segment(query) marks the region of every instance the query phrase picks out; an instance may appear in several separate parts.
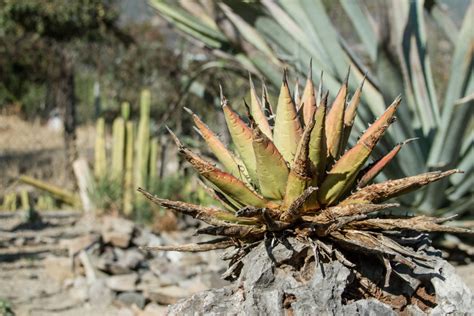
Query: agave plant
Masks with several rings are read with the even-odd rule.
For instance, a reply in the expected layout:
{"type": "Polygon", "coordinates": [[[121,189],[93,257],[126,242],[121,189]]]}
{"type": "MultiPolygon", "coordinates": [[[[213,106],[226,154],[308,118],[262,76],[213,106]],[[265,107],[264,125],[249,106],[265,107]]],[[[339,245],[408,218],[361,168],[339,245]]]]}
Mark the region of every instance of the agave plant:
{"type": "Polygon", "coordinates": [[[404,265],[412,269],[434,265],[431,256],[403,243],[406,232],[432,232],[473,233],[466,229],[440,225],[451,218],[394,216],[379,213],[399,205],[383,202],[459,172],[455,170],[429,172],[409,177],[370,184],[374,178],[400,151],[403,143],[398,145],[376,162],[367,165],[368,159],[385,132],[394,121],[401,99],[397,97],[380,117],[363,133],[352,148],[345,150],[362,92],[362,83],[349,100],[347,79],[328,108],[328,93],[320,86],[316,94],[310,74],[299,102],[292,95],[284,75],[275,113],[264,88],[262,98],[258,97],[251,81],[250,104],[247,108],[247,122],[231,107],[221,92],[222,107],[235,152],[231,151],[197,115],[191,112],[197,129],[219,162],[219,167],[188,148],[170,131],[181,153],[205,181],[208,192],[222,204],[221,208],[207,207],[159,198],[140,188],[145,197],[159,205],[196,218],[209,225],[198,230],[200,234],[216,235],[222,238],[198,244],[157,246],[150,249],[182,251],[199,251],[235,247],[245,254],[236,254],[232,263],[238,263],[247,252],[265,240],[292,236],[315,244],[321,252],[333,249],[328,255],[348,266],[355,267],[343,254],[350,252],[374,254],[383,259],[387,272],[385,284],[389,284],[391,265],[404,265]],[[265,109],[272,115],[268,118],[265,109]]]}
{"type": "MultiPolygon", "coordinates": [[[[285,65],[291,65],[300,75],[304,77],[302,66],[313,57],[312,69],[314,73],[325,72],[325,84],[333,94],[345,78],[347,66],[351,65],[354,79],[349,81],[348,86],[354,90],[366,72],[365,92],[361,101],[363,105],[357,109],[360,119],[355,120],[354,127],[359,133],[366,129],[365,123],[381,115],[384,110],[382,105],[394,99],[399,92],[403,91],[403,105],[399,111],[400,123],[391,130],[374,151],[375,157],[380,157],[383,151],[405,139],[418,138],[397,156],[378,179],[424,172],[439,169],[459,168],[465,171],[465,175],[455,175],[413,195],[404,196],[398,200],[414,210],[427,214],[433,214],[437,209],[439,214],[451,215],[456,213],[468,216],[474,207],[472,196],[474,187],[472,106],[474,93],[472,28],[474,16],[474,3],[468,7],[462,25],[459,29],[444,8],[435,1],[387,1],[386,17],[381,19],[386,24],[376,24],[364,1],[341,0],[337,2],[328,2],[342,9],[358,38],[355,44],[363,49],[355,50],[341,34],[338,27],[330,17],[322,0],[302,0],[288,1],[264,0],[247,3],[223,1],[182,1],[170,4],[162,1],[153,0],[149,2],[165,18],[186,35],[201,43],[229,66],[237,63],[251,71],[267,79],[273,86],[278,87],[280,83],[278,71],[285,65]],[[444,38],[454,47],[449,76],[442,71],[442,75],[434,76],[432,62],[432,45],[440,38],[444,38]],[[428,26],[437,26],[442,32],[431,29],[427,32],[428,26]],[[427,25],[426,18],[432,22],[427,25]]],[[[356,139],[352,137],[349,143],[355,143],[356,139]]]]}

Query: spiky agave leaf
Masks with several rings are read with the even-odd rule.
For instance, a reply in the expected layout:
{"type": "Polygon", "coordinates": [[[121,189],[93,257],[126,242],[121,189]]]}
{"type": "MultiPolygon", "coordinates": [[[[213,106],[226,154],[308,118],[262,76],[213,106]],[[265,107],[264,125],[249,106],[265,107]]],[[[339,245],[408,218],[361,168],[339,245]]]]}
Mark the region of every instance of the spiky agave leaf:
{"type": "MultiPolygon", "coordinates": [[[[368,185],[380,171],[390,163],[400,150],[404,143],[395,146],[393,150],[374,163],[366,166],[367,160],[386,131],[394,121],[400,98],[396,99],[385,111],[361,136],[355,145],[346,151],[341,146],[347,144],[347,134],[352,126],[362,87],[357,90],[346,111],[347,83],[341,88],[328,115],[326,115],[327,94],[319,98],[320,104],[314,109],[315,96],[303,91],[302,110],[297,112],[285,76],[280,93],[272,140],[263,130],[262,126],[271,126],[262,111],[247,105],[250,127],[227,104],[223,97],[223,109],[234,146],[244,165],[239,166],[238,159],[232,160],[236,155],[226,148],[198,117],[194,117],[196,125],[210,147],[227,171],[221,170],[187,148],[171,133],[182,155],[209,183],[211,196],[216,196],[229,210],[223,210],[161,199],[141,190],[147,198],[160,205],[202,220],[211,226],[198,229],[198,233],[225,237],[211,244],[159,247],[163,250],[194,251],[204,251],[229,247],[252,247],[264,240],[268,232],[280,239],[289,234],[311,240],[322,249],[334,249],[335,258],[343,263],[353,267],[344,256],[343,252],[359,252],[373,254],[380,258],[387,270],[385,285],[390,281],[391,263],[406,265],[413,270],[419,265],[430,266],[432,262],[430,256],[403,244],[403,231],[432,232],[442,231],[451,233],[474,234],[470,230],[442,225],[447,220],[420,216],[411,217],[381,216],[383,212],[399,205],[381,203],[399,195],[407,193],[460,171],[457,170],[439,171],[368,185]],[[249,172],[251,180],[239,179],[239,174],[233,175],[238,168],[245,168],[249,172]],[[311,100],[310,110],[305,111],[307,99],[311,100]]],[[[254,104],[258,105],[252,82],[251,93],[254,104]]],[[[232,261],[237,263],[240,257],[232,261]]]]}
{"type": "Polygon", "coordinates": [[[195,114],[189,110],[192,116],[196,126],[200,133],[203,138],[213,153],[228,172],[242,181],[247,181],[248,175],[247,171],[242,161],[231,152],[226,147],[212,130],[195,114]]]}
{"type": "Polygon", "coordinates": [[[329,205],[333,205],[354,183],[358,172],[361,170],[377,143],[383,135],[388,127],[393,121],[396,109],[400,103],[401,99],[397,98],[389,107],[381,117],[362,135],[357,144],[343,155],[335,164],[331,169],[321,186],[319,193],[319,199],[322,204],[329,205]]]}
{"type": "Polygon", "coordinates": [[[287,208],[298,198],[302,195],[304,191],[311,183],[311,176],[309,154],[309,145],[311,134],[315,123],[313,118],[305,128],[302,136],[298,144],[294,159],[292,163],[286,186],[286,190],[283,203],[283,206],[287,208]]]}
{"type": "Polygon", "coordinates": [[[298,143],[302,133],[300,122],[290,91],[285,73],[282,83],[278,100],[273,135],[273,139],[275,144],[287,162],[293,161],[298,143]]]}
{"type": "Polygon", "coordinates": [[[286,184],[288,177],[288,168],[284,159],[272,141],[261,131],[259,127],[254,127],[253,132],[252,143],[255,155],[257,170],[257,176],[260,190],[264,196],[273,200],[282,200],[284,196],[286,184]]]}
{"type": "Polygon", "coordinates": [[[272,132],[268,121],[265,115],[261,104],[256,92],[251,76],[249,74],[250,91],[251,101],[250,106],[251,114],[257,125],[262,132],[271,140],[272,138],[272,132]]]}
{"type": "Polygon", "coordinates": [[[222,106],[225,118],[228,128],[230,134],[233,142],[240,157],[244,163],[251,179],[255,183],[257,183],[256,162],[253,150],[252,141],[252,131],[245,123],[236,112],[232,110],[228,104],[226,99],[222,96],[222,106]]]}
{"type": "Polygon", "coordinates": [[[303,120],[306,125],[313,119],[314,113],[316,111],[317,103],[317,99],[315,94],[315,90],[312,77],[312,62],[311,60],[305,87],[301,99],[301,103],[300,108],[302,108],[303,114],[303,120]]]}
{"type": "Polygon", "coordinates": [[[341,143],[343,138],[344,126],[344,121],[346,102],[348,86],[348,82],[349,72],[346,79],[340,89],[331,107],[326,119],[327,133],[327,148],[330,159],[333,161],[337,160],[341,151],[341,143]]]}
{"type": "Polygon", "coordinates": [[[205,178],[215,185],[221,190],[237,201],[245,205],[254,205],[260,207],[269,207],[273,208],[277,206],[258,194],[242,182],[230,174],[220,170],[209,162],[205,160],[184,146],[174,134],[170,131],[171,134],[175,142],[179,149],[179,151],[194,168],[205,178]]]}
{"type": "Polygon", "coordinates": [[[367,166],[366,170],[362,170],[360,179],[358,182],[358,188],[364,187],[376,177],[395,157],[400,151],[404,145],[416,139],[417,138],[413,138],[396,145],[391,151],[384,156],[377,160],[373,163],[367,166]]]}

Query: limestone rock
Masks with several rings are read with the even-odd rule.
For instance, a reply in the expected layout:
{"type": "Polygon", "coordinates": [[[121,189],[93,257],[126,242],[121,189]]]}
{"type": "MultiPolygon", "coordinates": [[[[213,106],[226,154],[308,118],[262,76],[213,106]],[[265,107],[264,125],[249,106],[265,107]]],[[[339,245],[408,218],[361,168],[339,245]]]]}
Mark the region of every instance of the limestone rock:
{"type": "Polygon", "coordinates": [[[99,240],[99,236],[95,234],[88,234],[81,236],[71,239],[65,239],[60,241],[60,245],[68,249],[69,256],[72,257],[78,254],[81,250],[85,250],[95,243],[99,240]]]}
{"type": "Polygon", "coordinates": [[[160,288],[150,289],[144,292],[145,296],[152,301],[161,304],[166,305],[175,303],[179,300],[187,296],[189,293],[182,288],[174,285],[162,287],[160,288]]]}
{"type": "Polygon", "coordinates": [[[118,294],[116,300],[125,305],[128,306],[136,305],[139,309],[143,309],[145,306],[145,298],[141,293],[133,292],[125,292],[118,294]]]}
{"type": "MultiPolygon", "coordinates": [[[[391,306],[375,299],[343,299],[346,288],[352,283],[353,274],[349,269],[337,261],[326,263],[319,262],[308,265],[306,259],[312,250],[308,247],[293,239],[289,239],[287,245],[279,244],[270,250],[262,244],[253,249],[243,260],[244,265],[241,271],[239,279],[232,285],[223,288],[201,292],[170,306],[169,315],[187,315],[195,312],[210,315],[324,315],[397,315],[397,311],[393,310],[391,306]]],[[[469,289],[454,272],[454,268],[440,258],[434,260],[439,260],[440,274],[432,278],[431,282],[436,291],[437,306],[432,309],[421,310],[417,305],[407,305],[405,310],[413,315],[443,315],[452,313],[469,314],[473,306],[472,295],[469,289]]]]}
{"type": "Polygon", "coordinates": [[[102,238],[105,243],[109,243],[117,247],[126,248],[129,246],[134,230],[134,224],[133,222],[123,218],[108,216],[103,219],[102,238]]]}
{"type": "Polygon", "coordinates": [[[137,316],[163,316],[167,314],[167,312],[168,308],[165,306],[161,306],[155,303],[150,303],[146,305],[143,311],[139,312],[137,316]]]}
{"type": "Polygon", "coordinates": [[[45,258],[44,263],[45,268],[48,275],[57,281],[62,282],[67,279],[72,278],[74,276],[72,268],[72,262],[70,259],[63,257],[57,257],[52,255],[45,258]]]}
{"type": "Polygon", "coordinates": [[[98,279],[92,283],[89,287],[88,292],[89,301],[93,306],[100,307],[104,307],[110,305],[113,299],[113,294],[112,290],[107,287],[103,279],[98,279]]]}
{"type": "Polygon", "coordinates": [[[106,283],[107,287],[115,291],[123,292],[128,291],[134,291],[135,289],[135,285],[138,279],[138,278],[137,274],[133,273],[129,274],[118,275],[112,276],[106,279],[106,283]]]}

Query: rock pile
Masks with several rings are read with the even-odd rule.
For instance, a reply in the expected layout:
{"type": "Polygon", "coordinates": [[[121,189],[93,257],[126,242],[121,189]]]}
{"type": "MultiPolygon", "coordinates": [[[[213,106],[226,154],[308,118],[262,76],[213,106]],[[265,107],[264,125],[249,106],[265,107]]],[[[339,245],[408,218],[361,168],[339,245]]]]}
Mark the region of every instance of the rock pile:
{"type": "Polygon", "coordinates": [[[139,247],[190,242],[192,232],[183,231],[154,234],[148,229],[140,227],[126,219],[114,217],[104,217],[101,225],[84,235],[71,239],[62,240],[60,245],[67,249],[68,257],[51,256],[47,258],[48,273],[63,283],[64,288],[71,292],[74,297],[83,302],[95,306],[117,305],[129,310],[132,315],[158,315],[166,313],[167,305],[175,303],[181,299],[210,288],[220,287],[228,284],[219,277],[225,269],[225,264],[219,258],[219,253],[207,253],[145,252],[139,247]]]}
{"type": "MultiPolygon", "coordinates": [[[[468,287],[455,272],[454,267],[440,258],[436,259],[439,267],[439,274],[432,275],[430,281],[436,293],[436,298],[423,291],[421,285],[414,288],[410,286],[400,287],[396,281],[379,293],[379,300],[371,298],[365,299],[355,299],[350,295],[351,290],[350,286],[354,277],[353,272],[336,260],[331,262],[314,261],[314,252],[309,246],[291,237],[285,243],[279,243],[270,248],[263,243],[256,247],[242,260],[243,266],[238,280],[231,285],[198,293],[171,306],[169,310],[170,315],[194,315],[195,310],[204,315],[400,315],[467,315],[471,313],[474,300],[472,293],[468,287]]],[[[375,266],[368,263],[366,268],[373,270],[373,276],[378,275],[375,266]]],[[[412,272],[405,271],[403,276],[409,278],[412,272]]]]}

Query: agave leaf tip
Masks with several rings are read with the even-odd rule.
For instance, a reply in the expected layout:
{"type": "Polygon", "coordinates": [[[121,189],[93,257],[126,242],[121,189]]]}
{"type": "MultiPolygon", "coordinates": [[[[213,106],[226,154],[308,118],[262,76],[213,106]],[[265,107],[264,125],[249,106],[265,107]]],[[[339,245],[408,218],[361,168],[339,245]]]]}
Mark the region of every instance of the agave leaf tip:
{"type": "Polygon", "coordinates": [[[420,139],[419,137],[415,137],[407,139],[399,144],[402,146],[408,144],[414,141],[416,141],[420,139]]]}
{"type": "Polygon", "coordinates": [[[361,81],[359,89],[362,90],[365,82],[367,78],[368,72],[367,70],[364,74],[362,81],[361,81]]]}
{"type": "Polygon", "coordinates": [[[310,57],[309,66],[307,78],[312,81],[312,57],[310,57]]]}
{"type": "Polygon", "coordinates": [[[222,107],[226,106],[228,102],[225,96],[224,95],[222,86],[219,82],[219,89],[220,93],[221,105],[222,107]]]}
{"type": "Polygon", "coordinates": [[[343,85],[347,86],[348,84],[349,78],[350,76],[351,66],[349,65],[347,73],[345,78],[343,82],[343,85]]]}
{"type": "Polygon", "coordinates": [[[255,88],[252,77],[251,73],[249,71],[248,75],[249,77],[249,81],[250,87],[253,91],[255,88]]]}
{"type": "Polygon", "coordinates": [[[397,105],[395,106],[397,106],[401,103],[402,99],[401,93],[400,95],[399,95],[394,99],[393,103],[397,105]]]}
{"type": "Polygon", "coordinates": [[[170,134],[172,138],[175,143],[179,148],[183,148],[184,146],[179,139],[171,129],[167,126],[165,126],[165,127],[170,134]]]}
{"type": "Polygon", "coordinates": [[[285,86],[288,86],[288,68],[285,67],[283,72],[283,76],[282,81],[285,86]]]}
{"type": "Polygon", "coordinates": [[[195,114],[192,110],[187,107],[183,107],[184,110],[191,115],[194,115],[195,114]]]}

